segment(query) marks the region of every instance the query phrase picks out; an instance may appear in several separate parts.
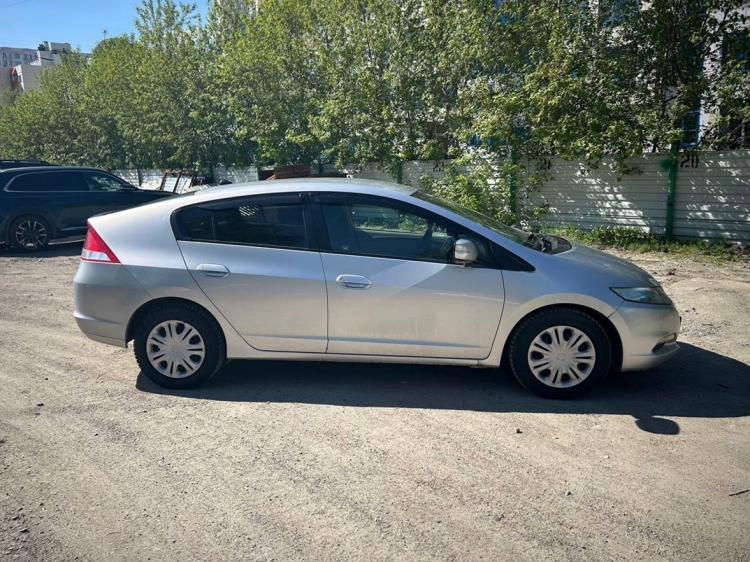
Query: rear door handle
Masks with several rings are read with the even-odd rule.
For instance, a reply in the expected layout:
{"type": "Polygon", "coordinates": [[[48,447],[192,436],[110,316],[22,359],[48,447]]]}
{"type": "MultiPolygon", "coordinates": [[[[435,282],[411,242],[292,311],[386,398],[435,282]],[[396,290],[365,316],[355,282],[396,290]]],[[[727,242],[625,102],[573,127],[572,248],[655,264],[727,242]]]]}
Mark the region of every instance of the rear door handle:
{"type": "Polygon", "coordinates": [[[220,264],[199,264],[196,268],[197,274],[204,277],[216,277],[220,278],[227,277],[230,273],[229,269],[225,266],[220,264]]]}
{"type": "Polygon", "coordinates": [[[336,279],[337,284],[343,288],[358,289],[368,289],[372,286],[372,282],[367,278],[363,276],[346,274],[341,274],[336,279]]]}

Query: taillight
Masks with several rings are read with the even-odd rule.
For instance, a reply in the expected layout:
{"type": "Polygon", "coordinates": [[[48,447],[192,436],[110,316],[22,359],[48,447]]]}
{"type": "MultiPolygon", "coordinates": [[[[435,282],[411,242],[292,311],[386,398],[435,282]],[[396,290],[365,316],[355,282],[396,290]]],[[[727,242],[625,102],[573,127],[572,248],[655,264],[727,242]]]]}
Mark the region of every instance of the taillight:
{"type": "Polygon", "coordinates": [[[120,263],[119,260],[95,230],[90,223],[87,223],[88,229],[84,243],[81,258],[84,261],[108,263],[120,263]]]}

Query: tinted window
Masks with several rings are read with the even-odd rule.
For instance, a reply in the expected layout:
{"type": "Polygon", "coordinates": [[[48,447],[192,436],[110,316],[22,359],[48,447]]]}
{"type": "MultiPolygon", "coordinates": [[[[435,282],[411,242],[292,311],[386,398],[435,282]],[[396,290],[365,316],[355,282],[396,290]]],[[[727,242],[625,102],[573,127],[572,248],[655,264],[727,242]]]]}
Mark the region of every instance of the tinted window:
{"type": "Polygon", "coordinates": [[[212,211],[199,208],[189,208],[182,211],[179,216],[179,222],[182,233],[184,237],[196,240],[203,240],[210,241],[214,240],[212,221],[212,211]]]}
{"type": "Polygon", "coordinates": [[[306,235],[302,203],[294,204],[247,204],[236,207],[215,211],[216,231],[216,241],[237,243],[296,248],[307,248],[308,244],[306,235]]]}
{"type": "Polygon", "coordinates": [[[59,171],[57,172],[44,172],[24,174],[18,176],[11,181],[7,189],[11,191],[36,192],[58,192],[87,191],[88,189],[83,180],[82,175],[78,172],[67,172],[59,171]]]}
{"type": "Polygon", "coordinates": [[[100,173],[86,172],[84,175],[89,190],[94,191],[118,191],[123,187],[123,182],[109,175],[100,173]]]}
{"type": "Polygon", "coordinates": [[[459,227],[453,223],[415,209],[413,213],[399,205],[377,204],[354,203],[322,203],[322,209],[330,240],[331,247],[334,252],[405,259],[436,261],[447,263],[453,263],[453,245],[458,238],[470,238],[477,243],[480,253],[480,261],[491,262],[489,249],[485,241],[459,227]]]}
{"type": "Polygon", "coordinates": [[[182,237],[197,240],[291,248],[308,248],[303,209],[302,203],[268,202],[245,200],[235,206],[220,205],[218,209],[192,207],[182,210],[178,216],[177,223],[182,237]]]}

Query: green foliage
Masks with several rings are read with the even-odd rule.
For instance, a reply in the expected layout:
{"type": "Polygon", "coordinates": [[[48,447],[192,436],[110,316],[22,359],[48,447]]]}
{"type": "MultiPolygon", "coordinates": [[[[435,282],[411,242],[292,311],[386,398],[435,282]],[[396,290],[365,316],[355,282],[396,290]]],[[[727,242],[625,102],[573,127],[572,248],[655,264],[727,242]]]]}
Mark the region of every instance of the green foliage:
{"type": "Polygon", "coordinates": [[[544,228],[543,232],[597,247],[632,251],[642,253],[651,252],[668,253],[680,256],[695,258],[706,258],[712,260],[726,260],[749,259],[748,248],[730,243],[722,239],[714,240],[666,240],[663,236],[636,228],[622,227],[601,227],[586,231],[578,229],[571,225],[558,227],[544,228]]]}
{"type": "Polygon", "coordinates": [[[488,151],[471,150],[462,155],[442,163],[442,178],[424,174],[420,179],[420,187],[435,195],[490,216],[506,224],[517,224],[526,225],[547,212],[547,206],[532,202],[532,194],[547,176],[545,172],[534,170],[529,174],[525,166],[515,163],[510,159],[500,158],[488,151]],[[513,197],[511,193],[511,185],[515,186],[513,197]]]}
{"type": "Polygon", "coordinates": [[[44,71],[41,76],[41,90],[16,96],[0,112],[0,158],[42,158],[59,164],[85,164],[107,168],[132,167],[209,167],[220,162],[246,164],[252,161],[252,145],[236,137],[237,126],[226,111],[225,94],[218,79],[220,54],[233,35],[217,23],[218,17],[214,10],[205,24],[199,20],[194,4],[178,4],[173,0],[144,0],[137,10],[136,26],[139,36],[122,36],[102,39],[95,48],[88,62],[78,52],[63,57],[63,62],[44,71]]]}
{"type": "Polygon", "coordinates": [[[515,223],[515,216],[510,206],[510,197],[509,182],[502,163],[491,160],[486,156],[478,156],[470,154],[446,162],[443,166],[443,177],[437,178],[425,175],[420,178],[421,187],[439,197],[453,201],[465,207],[490,215],[505,223],[515,223]]]}
{"type": "Polygon", "coordinates": [[[194,5],[172,0],[143,0],[136,10],[136,35],[102,39],[87,62],[77,53],[43,74],[41,91],[8,99],[0,111],[0,155],[114,167],[207,167],[217,164],[360,163],[375,162],[392,170],[402,161],[455,159],[442,179],[429,185],[436,192],[509,222],[525,220],[537,214],[529,194],[548,176],[530,165],[543,154],[585,159],[594,167],[605,154],[617,156],[620,174],[628,173],[623,160],[646,151],[668,152],[670,144],[682,140],[682,125],[699,103],[717,116],[702,134],[704,147],[731,147],[739,127],[750,118],[750,83],[744,18],[733,0],[652,0],[583,0],[353,0],[262,0],[259,10],[237,10],[238,1],[212,2],[206,20],[201,20],[194,5]],[[514,210],[510,200],[510,178],[516,187],[514,210]]]}
{"type": "Polygon", "coordinates": [[[653,232],[644,231],[640,229],[624,227],[599,227],[585,233],[583,236],[589,243],[597,245],[624,249],[632,247],[649,247],[661,244],[665,241],[653,232]]]}

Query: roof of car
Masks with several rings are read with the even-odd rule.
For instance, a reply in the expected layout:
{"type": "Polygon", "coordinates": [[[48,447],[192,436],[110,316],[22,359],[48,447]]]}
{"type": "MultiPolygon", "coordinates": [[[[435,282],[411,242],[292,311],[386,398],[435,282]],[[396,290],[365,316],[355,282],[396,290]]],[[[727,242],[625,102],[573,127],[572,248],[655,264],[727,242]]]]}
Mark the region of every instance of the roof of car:
{"type": "Polygon", "coordinates": [[[385,190],[407,196],[413,194],[417,189],[407,185],[381,181],[345,178],[321,178],[309,177],[307,178],[289,179],[242,183],[217,186],[195,192],[193,198],[210,200],[233,196],[255,195],[304,191],[345,192],[351,192],[376,195],[385,190]]]}
{"type": "Polygon", "coordinates": [[[36,172],[46,172],[51,173],[53,172],[70,170],[77,171],[105,171],[101,169],[93,167],[71,166],[45,165],[41,165],[39,166],[29,166],[10,168],[0,170],[0,174],[18,174],[36,172]]]}
{"type": "Polygon", "coordinates": [[[44,167],[55,166],[47,161],[39,160],[12,159],[0,159],[0,170],[24,167],[46,166],[44,167]]]}

